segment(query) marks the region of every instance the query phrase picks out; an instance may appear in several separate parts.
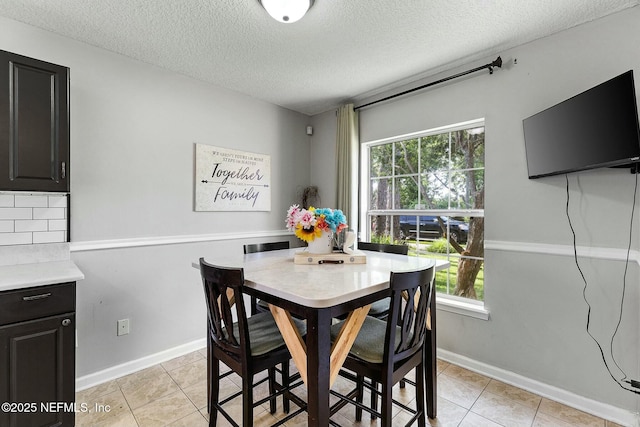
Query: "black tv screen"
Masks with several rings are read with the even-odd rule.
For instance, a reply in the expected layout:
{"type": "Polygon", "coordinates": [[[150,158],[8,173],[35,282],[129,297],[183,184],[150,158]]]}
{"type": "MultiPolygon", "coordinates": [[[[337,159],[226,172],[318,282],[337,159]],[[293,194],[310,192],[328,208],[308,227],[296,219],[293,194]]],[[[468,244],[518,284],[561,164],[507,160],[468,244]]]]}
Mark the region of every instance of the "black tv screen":
{"type": "Polygon", "coordinates": [[[602,167],[629,166],[638,162],[640,158],[640,135],[633,74],[631,70],[532,116],[524,119],[523,123],[528,173],[530,179],[602,167]]]}

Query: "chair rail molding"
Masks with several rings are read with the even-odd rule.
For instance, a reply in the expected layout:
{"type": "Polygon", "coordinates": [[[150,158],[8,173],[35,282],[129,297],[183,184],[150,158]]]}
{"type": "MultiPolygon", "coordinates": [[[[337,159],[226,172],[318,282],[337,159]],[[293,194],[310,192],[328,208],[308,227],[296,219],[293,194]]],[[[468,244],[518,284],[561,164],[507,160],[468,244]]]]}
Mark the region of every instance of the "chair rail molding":
{"type": "MultiPolygon", "coordinates": [[[[574,247],[571,245],[563,245],[544,243],[523,242],[509,241],[485,240],[485,250],[515,252],[534,253],[547,255],[574,256],[574,247]]],[[[576,246],[578,257],[620,261],[627,261],[627,249],[602,247],[576,246]]],[[[640,251],[633,249],[628,253],[628,259],[640,265],[640,251]]]]}
{"type": "Polygon", "coordinates": [[[146,246],[153,246],[183,244],[216,241],[221,241],[247,239],[272,237],[289,236],[293,234],[285,229],[281,230],[240,232],[204,234],[192,235],[165,236],[145,237],[134,238],[70,242],[70,252],[76,252],[139,247],[146,246]]]}

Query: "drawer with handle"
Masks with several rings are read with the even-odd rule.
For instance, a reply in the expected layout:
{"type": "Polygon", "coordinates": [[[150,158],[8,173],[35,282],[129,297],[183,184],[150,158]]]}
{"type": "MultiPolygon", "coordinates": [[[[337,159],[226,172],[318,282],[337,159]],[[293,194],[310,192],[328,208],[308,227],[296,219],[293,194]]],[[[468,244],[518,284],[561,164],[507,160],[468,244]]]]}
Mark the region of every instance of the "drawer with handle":
{"type": "Polygon", "coordinates": [[[0,292],[0,325],[4,325],[64,313],[75,311],[75,282],[42,286],[0,292]]]}

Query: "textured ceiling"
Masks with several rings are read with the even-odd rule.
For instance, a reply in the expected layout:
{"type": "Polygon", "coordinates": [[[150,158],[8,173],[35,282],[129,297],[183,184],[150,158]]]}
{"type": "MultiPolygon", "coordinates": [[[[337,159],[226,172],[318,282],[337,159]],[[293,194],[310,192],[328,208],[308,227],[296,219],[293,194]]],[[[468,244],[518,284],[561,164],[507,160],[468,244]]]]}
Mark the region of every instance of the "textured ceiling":
{"type": "Polygon", "coordinates": [[[293,24],[281,24],[269,17],[256,0],[0,0],[0,15],[38,27],[297,111],[311,115],[329,110],[346,100],[357,100],[385,89],[490,55],[499,54],[506,49],[615,12],[639,4],[639,0],[318,0],[303,19],[293,24]]]}

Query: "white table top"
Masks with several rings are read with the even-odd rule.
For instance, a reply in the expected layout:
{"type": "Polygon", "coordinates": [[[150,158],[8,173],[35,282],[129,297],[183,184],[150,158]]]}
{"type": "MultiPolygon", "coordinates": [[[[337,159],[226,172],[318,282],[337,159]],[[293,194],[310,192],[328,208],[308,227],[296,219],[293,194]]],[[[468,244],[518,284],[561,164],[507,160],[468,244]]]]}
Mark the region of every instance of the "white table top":
{"type": "Polygon", "coordinates": [[[205,257],[205,261],[211,264],[228,267],[243,267],[246,285],[261,291],[308,307],[321,308],[329,307],[383,290],[387,287],[391,271],[398,272],[422,269],[435,266],[438,271],[449,267],[448,261],[367,251],[361,251],[367,255],[367,264],[327,264],[317,265],[295,264],[293,259],[295,254],[304,250],[304,248],[293,249],[264,252],[235,256],[213,257],[205,257]]]}

